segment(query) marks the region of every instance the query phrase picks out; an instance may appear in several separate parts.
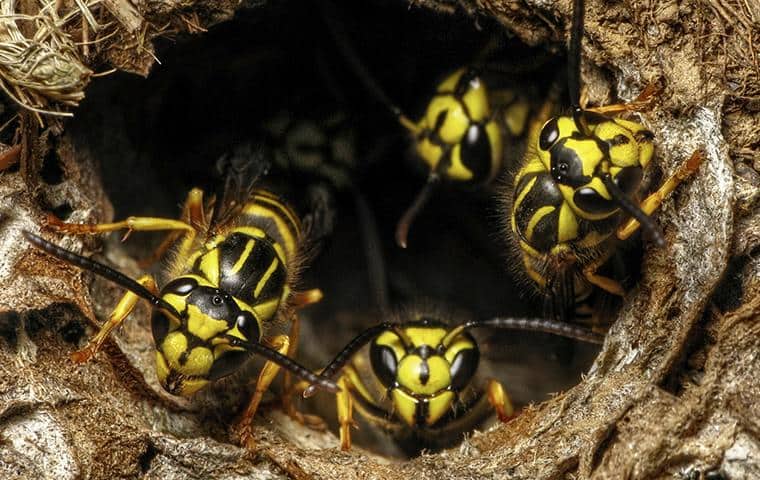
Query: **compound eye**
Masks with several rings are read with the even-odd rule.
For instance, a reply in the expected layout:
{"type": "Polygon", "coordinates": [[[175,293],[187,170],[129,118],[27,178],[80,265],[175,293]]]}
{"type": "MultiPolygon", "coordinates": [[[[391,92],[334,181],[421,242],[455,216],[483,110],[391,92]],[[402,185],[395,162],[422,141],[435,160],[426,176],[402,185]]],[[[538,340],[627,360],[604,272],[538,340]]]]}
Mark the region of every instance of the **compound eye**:
{"type": "Polygon", "coordinates": [[[539,140],[539,148],[542,150],[547,151],[556,143],[559,138],[559,131],[558,124],[556,116],[545,123],[540,133],[539,140]]]}
{"type": "Polygon", "coordinates": [[[254,316],[249,312],[244,311],[238,314],[235,321],[237,328],[249,341],[258,341],[260,337],[259,325],[254,316]]]}
{"type": "Polygon", "coordinates": [[[370,348],[370,360],[372,368],[375,374],[384,386],[388,388],[392,387],[396,382],[397,367],[398,363],[395,353],[390,347],[373,343],[370,348]]]}
{"type": "Polygon", "coordinates": [[[151,319],[151,329],[155,345],[160,346],[169,332],[171,325],[171,320],[167,317],[165,313],[160,310],[154,308],[151,319]]]}
{"type": "Polygon", "coordinates": [[[461,391],[470,383],[477,369],[479,361],[479,350],[474,346],[473,348],[462,350],[455,356],[450,368],[451,378],[451,388],[455,391],[461,391]]]}

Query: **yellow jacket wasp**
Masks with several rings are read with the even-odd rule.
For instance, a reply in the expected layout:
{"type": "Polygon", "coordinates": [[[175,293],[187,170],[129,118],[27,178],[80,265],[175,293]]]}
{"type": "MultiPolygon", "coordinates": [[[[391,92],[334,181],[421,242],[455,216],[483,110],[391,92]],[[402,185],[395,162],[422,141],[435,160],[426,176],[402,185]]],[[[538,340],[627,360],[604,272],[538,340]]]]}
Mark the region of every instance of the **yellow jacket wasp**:
{"type": "Polygon", "coordinates": [[[291,209],[272,193],[256,189],[256,181],[265,171],[268,164],[261,149],[247,154],[224,157],[221,163],[227,177],[217,197],[204,202],[204,192],[196,188],[189,193],[179,220],[148,217],[131,217],[119,222],[95,224],[68,224],[51,217],[48,224],[58,231],[76,234],[95,234],[126,229],[128,234],[133,231],[170,231],[159,253],[175,245],[174,259],[166,273],[168,280],[160,289],[149,274],[135,281],[107,266],[64,249],[30,232],[24,232],[25,238],[36,247],[55,257],[89,271],[127,289],[106,322],[85,348],[71,355],[76,362],[87,361],[95,355],[112,330],[127,318],[140,298],[147,300],[153,309],[151,323],[156,350],[156,370],[161,387],[173,395],[191,395],[213,382],[236,372],[250,355],[259,355],[267,360],[259,375],[255,391],[240,421],[241,440],[250,445],[250,424],[264,393],[281,367],[318,388],[333,392],[339,390],[334,382],[311,372],[289,357],[297,340],[283,334],[268,339],[267,333],[276,317],[289,315],[293,309],[319,300],[321,293],[317,290],[292,292],[298,273],[300,249],[303,238],[300,220],[291,209]]]}
{"type": "Polygon", "coordinates": [[[438,85],[423,114],[417,121],[413,121],[389,97],[367,70],[350,44],[348,37],[337,17],[336,7],[329,2],[319,2],[325,12],[324,17],[340,51],[362,83],[396,118],[401,126],[409,132],[414,140],[414,150],[428,173],[426,183],[398,222],[395,234],[396,243],[404,249],[407,245],[408,232],[412,223],[429,199],[435,187],[442,182],[469,187],[480,187],[491,183],[501,171],[503,166],[505,137],[517,137],[522,135],[529,116],[530,106],[523,97],[507,90],[490,91],[482,72],[476,67],[460,68],[446,76],[438,85]]]}
{"type": "Polygon", "coordinates": [[[509,220],[510,236],[520,252],[523,267],[533,282],[547,293],[548,306],[554,316],[562,318],[572,317],[573,308],[588,298],[594,286],[619,297],[625,294],[622,286],[615,280],[596,272],[615,253],[617,240],[624,240],[641,227],[659,248],[665,245],[665,238],[650,216],[680,183],[698,169],[702,159],[700,152],[696,152],[685,162],[653,193],[639,203],[637,199],[643,174],[653,155],[653,134],[639,123],[605,115],[636,109],[653,93],[646,89],[635,103],[624,105],[612,105],[584,110],[580,105],[580,61],[584,11],[583,0],[575,0],[568,63],[568,83],[573,111],[571,115],[553,117],[531,133],[526,153],[505,203],[510,213],[509,220]],[[631,218],[624,222],[625,214],[631,218]]]}
{"type": "MultiPolygon", "coordinates": [[[[350,341],[322,372],[326,378],[336,378],[341,391],[336,396],[342,450],[350,449],[354,408],[372,423],[391,431],[395,437],[417,437],[430,445],[441,446],[478,424],[490,411],[495,411],[501,421],[505,422],[512,418],[514,411],[509,395],[497,380],[491,379],[484,384],[476,375],[480,356],[476,341],[469,331],[480,328],[540,331],[593,343],[601,343],[602,337],[582,327],[543,319],[497,318],[481,321],[471,321],[451,326],[439,314],[411,313],[403,314],[399,322],[385,322],[369,328],[350,341]],[[357,353],[369,343],[368,360],[357,353]]],[[[313,395],[317,389],[310,385],[304,392],[305,397],[313,395]]]]}

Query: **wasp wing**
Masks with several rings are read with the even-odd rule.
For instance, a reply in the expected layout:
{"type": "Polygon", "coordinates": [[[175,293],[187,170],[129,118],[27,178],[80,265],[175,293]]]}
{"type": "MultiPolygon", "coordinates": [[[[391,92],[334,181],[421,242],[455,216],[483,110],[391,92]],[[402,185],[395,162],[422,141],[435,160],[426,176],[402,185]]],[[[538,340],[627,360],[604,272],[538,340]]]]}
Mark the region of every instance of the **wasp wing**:
{"type": "Polygon", "coordinates": [[[210,236],[217,234],[233,221],[239,214],[252,194],[259,179],[267,173],[271,165],[269,150],[261,143],[247,143],[235,147],[232,151],[219,158],[216,166],[217,172],[221,179],[216,191],[213,211],[208,230],[210,236]]]}

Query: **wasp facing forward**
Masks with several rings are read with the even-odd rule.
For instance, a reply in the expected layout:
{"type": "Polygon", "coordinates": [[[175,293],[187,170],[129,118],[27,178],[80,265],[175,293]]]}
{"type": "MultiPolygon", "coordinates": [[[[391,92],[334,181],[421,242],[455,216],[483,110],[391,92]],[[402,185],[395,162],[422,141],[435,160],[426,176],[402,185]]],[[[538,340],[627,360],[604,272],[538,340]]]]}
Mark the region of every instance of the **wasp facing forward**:
{"type": "Polygon", "coordinates": [[[596,273],[615,252],[615,241],[627,238],[641,226],[658,247],[665,246],[664,236],[649,216],[658,208],[664,198],[699,167],[702,157],[698,151],[654,192],[640,203],[637,199],[643,174],[653,156],[653,134],[639,123],[602,114],[635,109],[652,95],[652,91],[646,89],[635,103],[624,105],[613,105],[586,110],[580,108],[580,46],[583,29],[583,0],[575,0],[568,68],[569,88],[574,111],[572,115],[553,117],[531,132],[525,158],[514,179],[512,192],[507,193],[511,235],[521,254],[523,265],[529,277],[545,292],[552,315],[564,318],[571,316],[573,309],[590,295],[594,286],[620,297],[625,292],[616,280],[596,273]]]}
{"type": "MultiPolygon", "coordinates": [[[[341,391],[336,396],[342,450],[350,449],[354,407],[370,422],[391,432],[398,441],[410,443],[413,449],[445,447],[461,439],[461,435],[476,427],[494,410],[502,423],[510,420],[514,414],[512,403],[504,387],[495,379],[483,380],[477,374],[480,357],[477,341],[468,331],[478,328],[507,329],[545,332],[600,344],[602,337],[581,327],[540,319],[495,318],[483,321],[473,321],[452,325],[448,323],[443,315],[412,312],[401,316],[399,322],[381,323],[362,332],[345,347],[322,372],[325,377],[336,378],[341,391]],[[365,356],[358,352],[369,343],[369,348],[365,356]]],[[[303,396],[311,396],[316,389],[308,387],[303,396]]]]}
{"type": "Polygon", "coordinates": [[[441,184],[480,188],[491,183],[503,170],[505,147],[522,137],[531,114],[531,105],[525,97],[502,83],[486,81],[503,75],[485,66],[459,68],[447,74],[437,86],[421,117],[414,121],[391,99],[369,72],[353,48],[335,7],[331,2],[320,2],[328,28],[334,38],[336,45],[364,86],[396,118],[398,122],[412,137],[414,150],[427,175],[426,182],[398,222],[395,233],[396,244],[406,249],[409,230],[413,222],[430,198],[435,188],[441,184]]]}
{"type": "Polygon", "coordinates": [[[84,362],[94,356],[111,332],[131,313],[139,298],[147,299],[153,307],[151,326],[156,348],[156,369],[159,381],[165,390],[174,395],[191,395],[213,382],[236,372],[251,354],[261,355],[267,360],[259,376],[254,394],[240,422],[242,441],[250,442],[250,423],[267,388],[282,367],[304,380],[326,390],[337,391],[333,382],[312,373],[288,357],[294,350],[296,339],[287,335],[265,336],[277,316],[287,316],[294,308],[318,301],[321,295],[318,290],[296,293],[290,291],[296,280],[302,239],[301,222],[291,209],[270,192],[255,189],[256,179],[265,171],[267,163],[261,151],[254,151],[246,158],[236,156],[224,158],[225,184],[215,199],[205,202],[201,189],[193,189],[189,194],[179,220],[147,217],[130,217],[120,222],[87,225],[63,223],[51,217],[48,224],[58,231],[76,234],[93,234],[127,229],[127,234],[133,231],[170,230],[167,239],[159,249],[159,255],[174,244],[174,259],[166,275],[170,280],[159,290],[154,279],[149,274],[135,281],[106,266],[63,249],[29,232],[25,232],[26,239],[44,251],[67,262],[95,273],[127,289],[107,321],[84,349],[71,355],[75,361],[84,362]]]}

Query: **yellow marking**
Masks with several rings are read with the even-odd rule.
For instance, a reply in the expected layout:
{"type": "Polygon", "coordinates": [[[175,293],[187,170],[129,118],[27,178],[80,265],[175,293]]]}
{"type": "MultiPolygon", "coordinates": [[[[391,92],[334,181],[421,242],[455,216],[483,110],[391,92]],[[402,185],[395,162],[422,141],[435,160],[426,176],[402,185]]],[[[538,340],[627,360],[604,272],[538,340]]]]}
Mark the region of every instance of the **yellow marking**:
{"type": "Polygon", "coordinates": [[[259,295],[264,287],[271,277],[271,276],[279,264],[279,260],[275,257],[268,268],[262,276],[255,288],[254,293],[254,298],[258,298],[259,295]]]}
{"type": "Polygon", "coordinates": [[[529,244],[521,239],[520,244],[520,249],[529,256],[537,259],[542,257],[544,255],[540,252],[539,252],[529,244]]]}
{"type": "Polygon", "coordinates": [[[163,384],[168,376],[170,371],[166,361],[163,354],[158,350],[156,350],[156,371],[157,377],[160,383],[163,384]]]}
{"type": "Polygon", "coordinates": [[[248,240],[245,246],[243,251],[236,262],[232,267],[229,273],[232,275],[236,274],[243,266],[248,259],[250,254],[252,250],[255,245],[255,240],[248,240]]]}
{"type": "MultiPolygon", "coordinates": [[[[243,347],[239,347],[231,346],[225,339],[219,338],[218,339],[214,338],[211,343],[214,347],[213,353],[214,359],[218,359],[226,353],[234,351],[244,351],[243,347]]],[[[230,331],[229,334],[234,336],[243,340],[249,340],[242,335],[236,328],[234,331],[230,331]]]]}
{"type": "Polygon", "coordinates": [[[456,356],[461,352],[467,350],[473,350],[476,346],[466,336],[462,335],[458,335],[445,351],[444,356],[449,363],[449,364],[453,363],[456,356]]]}
{"type": "Polygon", "coordinates": [[[420,374],[422,370],[423,359],[417,355],[414,354],[405,356],[398,364],[397,377],[400,384],[416,394],[430,395],[438,392],[450,386],[451,382],[450,367],[449,363],[443,358],[439,356],[433,356],[427,359],[429,371],[429,377],[427,383],[423,384],[420,380],[420,374]]]}
{"type": "Polygon", "coordinates": [[[583,175],[588,176],[592,176],[594,173],[597,166],[605,157],[605,155],[596,140],[589,138],[579,139],[568,138],[565,143],[564,147],[575,151],[581,161],[583,175]]]}
{"type": "Polygon", "coordinates": [[[643,168],[646,168],[649,163],[650,162],[654,152],[654,145],[650,142],[639,142],[639,162],[643,168]]]}
{"type": "Polygon", "coordinates": [[[607,200],[611,200],[612,198],[604,184],[600,178],[595,176],[586,186],[588,186],[595,190],[602,197],[607,200]]]}
{"type": "Polygon", "coordinates": [[[392,390],[392,396],[395,412],[400,418],[410,426],[415,426],[415,414],[418,401],[414,398],[397,388],[392,390]]]}
{"type": "MultiPolygon", "coordinates": [[[[292,257],[287,255],[286,255],[283,249],[280,245],[279,243],[273,242],[272,245],[276,253],[278,258],[285,264],[287,265],[286,261],[290,258],[292,257]]],[[[291,253],[295,253],[295,251],[291,251],[291,253]]]]}
{"type": "Polygon", "coordinates": [[[504,111],[503,120],[511,136],[517,137],[523,134],[527,126],[528,116],[530,112],[530,107],[528,103],[522,100],[508,106],[504,111]]]}
{"type": "Polygon", "coordinates": [[[487,182],[491,181],[500,171],[502,166],[503,150],[503,142],[501,129],[496,121],[491,121],[486,126],[486,132],[491,148],[491,169],[487,182]]]}
{"type": "Polygon", "coordinates": [[[489,402],[496,412],[501,422],[505,422],[509,420],[515,412],[510,398],[503,387],[498,381],[492,379],[488,382],[487,391],[487,397],[489,402]]]}
{"type": "Polygon", "coordinates": [[[191,376],[205,376],[209,371],[214,362],[214,356],[211,350],[205,347],[194,347],[186,358],[185,364],[180,366],[177,370],[180,374],[191,376]]]}
{"type": "Polygon", "coordinates": [[[441,147],[432,143],[426,138],[425,138],[417,142],[416,149],[418,154],[431,171],[435,170],[437,167],[443,154],[443,151],[441,147]]]}
{"type": "Polygon", "coordinates": [[[187,257],[187,260],[185,264],[188,269],[193,267],[193,266],[198,258],[203,254],[203,250],[197,250],[187,257]]]}
{"type": "Polygon", "coordinates": [[[260,318],[262,322],[270,320],[276,312],[280,304],[281,300],[280,298],[274,298],[274,299],[255,305],[252,309],[256,318],[260,318]]]}
{"type": "Polygon", "coordinates": [[[212,285],[219,285],[219,250],[215,248],[202,255],[200,260],[199,269],[206,277],[212,285]]]}
{"type": "Polygon", "coordinates": [[[207,340],[227,330],[229,327],[228,323],[222,319],[214,319],[205,314],[195,305],[188,305],[187,313],[189,317],[187,321],[187,331],[203,340],[207,340]]]}
{"type": "Polygon", "coordinates": [[[350,381],[346,375],[342,375],[337,382],[340,390],[336,395],[336,407],[339,424],[341,447],[342,451],[351,449],[350,429],[353,423],[353,399],[350,390],[350,381]]]}
{"type": "Polygon", "coordinates": [[[463,163],[461,157],[461,143],[457,143],[452,147],[450,159],[451,160],[446,172],[449,179],[460,181],[470,181],[473,177],[473,173],[463,163]]]}
{"type": "Polygon", "coordinates": [[[554,212],[556,208],[553,206],[543,206],[536,210],[536,211],[531,217],[528,223],[525,233],[525,238],[532,242],[533,239],[533,232],[536,226],[542,218],[554,212]]]}
{"type": "Polygon", "coordinates": [[[568,202],[563,202],[560,207],[558,222],[557,242],[562,243],[571,241],[577,238],[578,234],[578,225],[577,218],[568,202]]]}
{"type": "Polygon", "coordinates": [[[557,122],[559,133],[558,139],[569,137],[574,133],[579,131],[576,124],[574,119],[570,116],[560,116],[557,122]]]}
{"type": "Polygon", "coordinates": [[[455,396],[453,392],[449,391],[446,391],[429,399],[428,404],[428,415],[425,420],[427,425],[432,425],[447,413],[450,411],[455,396]]]}
{"type": "Polygon", "coordinates": [[[406,354],[404,349],[398,336],[394,332],[390,331],[384,331],[376,338],[375,342],[377,345],[386,346],[390,347],[394,352],[395,357],[398,359],[403,358],[406,354]]]}
{"type": "Polygon", "coordinates": [[[376,400],[375,400],[358,373],[353,366],[350,365],[344,368],[344,374],[343,376],[348,378],[350,382],[353,389],[367,402],[373,405],[376,405],[376,400]]]}
{"type": "Polygon", "coordinates": [[[256,227],[252,226],[240,226],[233,229],[232,233],[241,233],[257,239],[263,239],[267,238],[266,233],[262,230],[256,227]]]}
{"type": "Polygon", "coordinates": [[[529,277],[537,284],[541,287],[546,287],[546,280],[544,276],[534,268],[531,259],[528,255],[523,255],[523,262],[529,277]]]}
{"type": "Polygon", "coordinates": [[[408,327],[405,327],[404,330],[413,343],[415,347],[419,347],[423,345],[428,345],[434,347],[438,345],[445,336],[447,332],[446,328],[435,326],[412,326],[408,327]]]}
{"type": "MultiPolygon", "coordinates": [[[[285,244],[286,249],[290,257],[295,253],[296,249],[298,230],[295,224],[290,223],[293,229],[289,228],[282,216],[283,211],[281,208],[277,211],[257,203],[251,203],[246,206],[245,213],[249,215],[263,217],[271,220],[275,225],[279,234],[285,244]]],[[[284,215],[290,215],[286,213],[284,215]]]]}
{"type": "MultiPolygon", "coordinates": [[[[301,227],[299,219],[293,210],[276,196],[268,192],[269,196],[265,195],[262,200],[270,205],[279,209],[282,215],[283,215],[287,218],[293,232],[296,237],[300,237],[301,231],[301,227]]],[[[264,191],[259,191],[260,193],[264,191]]]]}
{"type": "Polygon", "coordinates": [[[460,78],[465,72],[465,68],[460,68],[452,73],[441,82],[437,88],[437,92],[450,92],[454,90],[460,78]]]}
{"type": "Polygon", "coordinates": [[[491,115],[488,93],[485,83],[481,81],[479,77],[474,77],[470,82],[466,91],[462,98],[462,102],[466,105],[472,122],[480,122],[487,118],[491,115]]]}
{"type": "Polygon", "coordinates": [[[176,331],[175,332],[169,333],[160,347],[160,351],[162,352],[168,366],[176,369],[179,365],[179,359],[182,353],[186,351],[187,347],[187,339],[184,333],[176,331]]]}
{"type": "Polygon", "coordinates": [[[523,189],[519,192],[517,197],[512,207],[512,213],[513,211],[512,217],[515,217],[514,213],[521,207],[521,203],[533,187],[537,180],[537,177],[533,177],[535,178],[530,179],[523,189]]]}
{"type": "Polygon", "coordinates": [[[182,387],[179,395],[185,396],[189,396],[194,394],[198,391],[206,387],[209,383],[209,381],[204,379],[182,379],[182,387]]]}
{"type": "Polygon", "coordinates": [[[460,142],[471,122],[458,100],[452,95],[441,95],[433,98],[428,107],[426,117],[428,124],[428,128],[432,129],[436,125],[436,121],[441,112],[445,112],[445,119],[441,125],[437,132],[439,136],[444,143],[452,145],[460,142]]]}
{"type": "Polygon", "coordinates": [[[538,157],[534,157],[524,166],[520,169],[517,175],[514,180],[514,185],[517,185],[522,178],[526,175],[530,173],[539,172],[548,172],[538,157]]]}

